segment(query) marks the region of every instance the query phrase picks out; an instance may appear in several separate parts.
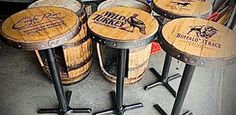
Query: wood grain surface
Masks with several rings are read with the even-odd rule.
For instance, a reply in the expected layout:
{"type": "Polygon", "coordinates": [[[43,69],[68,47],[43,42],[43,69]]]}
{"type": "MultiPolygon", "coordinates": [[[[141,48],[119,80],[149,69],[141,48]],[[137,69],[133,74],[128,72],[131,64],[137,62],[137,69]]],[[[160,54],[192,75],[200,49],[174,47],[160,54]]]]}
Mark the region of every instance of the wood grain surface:
{"type": "MultiPolygon", "coordinates": [[[[218,24],[214,22],[202,19],[190,18],[179,18],[181,19],[176,19],[167,23],[163,28],[162,31],[162,36],[169,46],[170,45],[172,50],[177,49],[177,52],[175,52],[189,57],[193,56],[196,60],[200,59],[207,60],[224,60],[231,59],[235,57],[236,57],[236,33],[222,25],[218,24]]],[[[170,52],[168,53],[172,53],[174,52],[170,52]]]]}
{"type": "Polygon", "coordinates": [[[153,0],[154,7],[157,7],[166,12],[172,14],[174,14],[182,16],[192,16],[196,17],[201,16],[208,13],[212,11],[212,5],[210,1],[208,0],[153,0]]]}
{"type": "Polygon", "coordinates": [[[4,21],[2,27],[3,34],[5,38],[13,43],[20,44],[24,44],[24,45],[27,50],[27,44],[29,45],[29,49],[44,49],[50,47],[55,47],[62,44],[67,41],[71,39],[77,34],[79,30],[78,29],[80,25],[78,19],[77,15],[72,11],[64,8],[54,7],[38,7],[36,8],[30,8],[19,12],[11,16],[4,21]],[[37,45],[44,45],[41,48],[37,45]],[[51,44],[47,42],[56,42],[51,44]]]}
{"type": "Polygon", "coordinates": [[[153,35],[157,32],[158,28],[158,23],[155,18],[146,12],[138,9],[125,7],[112,7],[114,8],[109,8],[102,10],[100,10],[92,14],[88,20],[88,26],[92,32],[101,37],[116,41],[126,41],[126,42],[143,39],[147,38],[153,35]],[[129,23],[130,19],[133,15],[135,19],[129,23]],[[112,13],[116,15],[113,15],[108,13],[112,13]],[[135,15],[137,16],[135,18],[134,14],[135,15]]]}

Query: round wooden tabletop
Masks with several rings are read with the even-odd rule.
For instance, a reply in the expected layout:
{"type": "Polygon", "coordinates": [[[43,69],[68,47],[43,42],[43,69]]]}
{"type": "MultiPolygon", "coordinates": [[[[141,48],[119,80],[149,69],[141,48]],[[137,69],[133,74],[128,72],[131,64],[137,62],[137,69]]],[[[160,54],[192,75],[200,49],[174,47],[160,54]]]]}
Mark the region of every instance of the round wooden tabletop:
{"type": "Polygon", "coordinates": [[[57,7],[53,7],[49,6],[51,7],[40,7],[30,8],[19,12],[11,16],[4,21],[2,25],[2,29],[3,35],[5,38],[6,42],[16,48],[24,49],[29,50],[39,50],[51,48],[61,45],[67,41],[73,38],[79,31],[81,26],[78,20],[78,18],[76,14],[72,11],[64,8],[57,7]]]}
{"type": "Polygon", "coordinates": [[[135,8],[121,7],[114,7],[112,8],[107,8],[96,12],[91,15],[88,20],[88,27],[93,36],[92,38],[96,41],[102,44],[110,47],[126,49],[137,47],[138,47],[149,44],[156,37],[156,33],[158,29],[158,23],[155,18],[146,12],[135,8]]]}
{"type": "Polygon", "coordinates": [[[212,10],[212,3],[209,1],[211,0],[153,0],[152,7],[153,5],[153,10],[157,13],[167,18],[172,19],[178,18],[181,17],[194,17],[207,18],[207,16],[211,14],[212,10]]]}
{"type": "Polygon", "coordinates": [[[222,25],[216,23],[208,20],[203,19],[189,18],[178,18],[180,19],[175,19],[169,22],[162,28],[161,32],[160,43],[163,49],[168,53],[174,57],[186,63],[197,66],[217,66],[229,64],[235,62],[236,58],[236,33],[222,25]]]}

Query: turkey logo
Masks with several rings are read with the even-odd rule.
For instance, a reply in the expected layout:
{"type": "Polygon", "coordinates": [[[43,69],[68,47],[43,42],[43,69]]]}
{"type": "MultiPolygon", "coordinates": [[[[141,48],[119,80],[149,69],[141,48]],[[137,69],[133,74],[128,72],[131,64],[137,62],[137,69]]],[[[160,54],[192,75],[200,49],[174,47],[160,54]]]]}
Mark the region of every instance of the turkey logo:
{"type": "Polygon", "coordinates": [[[211,26],[203,25],[201,26],[193,26],[195,27],[190,26],[191,28],[189,32],[186,34],[189,34],[193,32],[195,32],[198,37],[201,37],[205,39],[209,39],[210,38],[218,32],[218,30],[211,26]]]}
{"type": "Polygon", "coordinates": [[[137,18],[138,14],[133,14],[133,15],[126,19],[126,24],[121,27],[120,29],[130,32],[134,32],[134,29],[137,28],[139,29],[139,32],[146,35],[146,30],[145,32],[146,26],[143,21],[137,18]]]}

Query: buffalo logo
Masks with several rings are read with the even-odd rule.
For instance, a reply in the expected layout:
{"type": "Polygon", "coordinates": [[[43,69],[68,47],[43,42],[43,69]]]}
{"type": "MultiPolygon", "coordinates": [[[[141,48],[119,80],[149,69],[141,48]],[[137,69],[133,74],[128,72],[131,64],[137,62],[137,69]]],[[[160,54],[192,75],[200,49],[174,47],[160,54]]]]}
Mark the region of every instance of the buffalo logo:
{"type": "Polygon", "coordinates": [[[201,38],[209,39],[210,38],[218,32],[218,30],[211,26],[201,25],[203,26],[193,26],[195,27],[190,26],[191,28],[189,32],[186,34],[189,34],[194,31],[198,37],[203,37],[201,38]]]}
{"type": "Polygon", "coordinates": [[[191,3],[187,2],[170,2],[176,4],[177,6],[184,7],[188,7],[186,6],[191,5],[191,3]]]}
{"type": "Polygon", "coordinates": [[[133,32],[135,27],[139,29],[139,32],[143,34],[146,34],[145,30],[146,28],[146,26],[143,21],[142,21],[137,18],[138,14],[133,14],[133,15],[126,19],[126,23],[128,24],[123,25],[120,29],[130,32],[133,32]]]}

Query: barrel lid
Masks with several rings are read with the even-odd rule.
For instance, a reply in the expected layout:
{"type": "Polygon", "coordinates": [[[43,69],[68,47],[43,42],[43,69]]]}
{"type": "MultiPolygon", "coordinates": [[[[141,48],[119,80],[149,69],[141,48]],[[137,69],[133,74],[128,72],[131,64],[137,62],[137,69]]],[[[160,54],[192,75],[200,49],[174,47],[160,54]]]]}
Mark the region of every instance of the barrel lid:
{"type": "Polygon", "coordinates": [[[77,15],[72,11],[68,9],[57,7],[39,7],[35,8],[32,8],[24,10],[12,15],[3,22],[2,27],[3,36],[7,39],[4,39],[11,45],[12,45],[17,48],[32,50],[46,49],[58,46],[71,39],[79,32],[80,26],[77,15]]]}
{"type": "Polygon", "coordinates": [[[182,17],[203,17],[206,15],[210,15],[210,14],[212,11],[212,5],[210,1],[208,0],[153,0],[152,6],[153,6],[154,11],[162,15],[163,16],[168,18],[171,19],[182,17]]]}
{"type": "Polygon", "coordinates": [[[236,37],[235,39],[236,33],[222,25],[216,23],[208,20],[192,18],[180,18],[169,22],[165,24],[161,31],[161,38],[160,40],[162,47],[166,52],[188,64],[200,66],[216,66],[228,64],[234,62],[236,57],[236,37]]]}
{"type": "Polygon", "coordinates": [[[28,6],[29,8],[43,6],[52,6],[63,7],[74,11],[75,12],[79,12],[77,11],[81,10],[82,6],[82,3],[76,0],[37,0],[37,1],[33,3],[28,6]]]}
{"type": "Polygon", "coordinates": [[[149,44],[155,37],[155,35],[158,29],[158,22],[155,20],[156,19],[146,12],[138,9],[125,7],[112,7],[114,8],[109,8],[98,11],[94,13],[89,17],[88,22],[88,26],[89,30],[94,34],[93,39],[97,41],[102,44],[107,45],[111,47],[118,48],[132,48],[149,44]]]}

